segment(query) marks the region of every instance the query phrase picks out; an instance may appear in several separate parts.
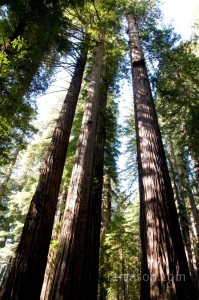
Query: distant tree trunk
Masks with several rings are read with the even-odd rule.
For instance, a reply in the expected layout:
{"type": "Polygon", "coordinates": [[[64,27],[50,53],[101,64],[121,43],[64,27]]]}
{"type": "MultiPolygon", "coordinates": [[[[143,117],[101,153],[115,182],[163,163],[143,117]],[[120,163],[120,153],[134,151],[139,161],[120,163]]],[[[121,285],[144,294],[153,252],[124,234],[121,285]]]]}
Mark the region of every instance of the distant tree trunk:
{"type": "Polygon", "coordinates": [[[188,199],[190,204],[192,216],[193,216],[194,224],[194,231],[196,235],[198,241],[199,243],[199,217],[198,210],[196,206],[196,202],[194,198],[189,177],[188,162],[186,161],[184,161],[183,175],[184,175],[185,186],[187,193],[188,199]]]}
{"type": "Polygon", "coordinates": [[[119,248],[120,254],[121,263],[122,267],[121,269],[122,271],[122,275],[121,273],[122,277],[122,285],[123,295],[123,299],[126,300],[126,290],[125,275],[125,259],[123,253],[122,244],[120,250],[119,248]]]}
{"type": "Polygon", "coordinates": [[[190,154],[194,169],[195,177],[197,185],[197,190],[199,194],[199,163],[194,154],[191,150],[190,152],[190,148],[189,150],[190,154]]]}
{"type": "MultiPolygon", "coordinates": [[[[41,294],[40,296],[40,300],[44,300],[48,299],[50,290],[52,283],[55,271],[56,254],[56,250],[50,249],[48,254],[48,258],[45,273],[41,294]]],[[[64,190],[59,198],[58,207],[55,217],[54,225],[54,229],[52,235],[53,240],[58,240],[60,235],[60,224],[62,223],[64,210],[67,194],[65,190],[64,190]]]]}
{"type": "Polygon", "coordinates": [[[89,205],[90,193],[92,185],[93,165],[97,119],[99,107],[98,106],[98,94],[100,85],[101,73],[101,69],[104,49],[103,42],[102,42],[97,45],[94,65],[93,66],[88,94],[87,102],[83,117],[82,124],[75,161],[70,181],[63,223],[57,256],[56,272],[54,277],[54,281],[49,299],[58,300],[66,299],[75,300],[87,299],[87,297],[82,290],[82,280],[84,280],[84,275],[82,272],[84,261],[84,257],[86,256],[84,248],[87,236],[85,231],[89,230],[87,227],[87,221],[89,209],[89,205]]]}
{"type": "Polygon", "coordinates": [[[197,209],[195,200],[192,192],[189,186],[188,190],[189,194],[188,197],[191,209],[191,212],[193,217],[194,225],[193,223],[194,227],[194,230],[196,237],[199,243],[199,218],[198,211],[197,209]]]}
{"type": "Polygon", "coordinates": [[[109,174],[105,173],[104,175],[103,192],[102,210],[102,219],[101,234],[101,238],[104,239],[106,231],[110,222],[111,218],[111,178],[109,174]]]}
{"type": "Polygon", "coordinates": [[[43,300],[48,299],[49,292],[49,288],[51,285],[52,279],[53,281],[53,277],[55,270],[55,263],[56,253],[51,249],[49,249],[48,257],[47,262],[44,279],[43,282],[40,298],[40,300],[43,300]]]}
{"type": "Polygon", "coordinates": [[[174,184],[176,192],[176,197],[178,205],[179,213],[179,218],[181,229],[182,235],[184,242],[188,262],[191,275],[193,281],[196,288],[197,289],[198,289],[198,285],[197,283],[198,279],[197,275],[197,271],[194,267],[194,255],[192,247],[190,231],[190,216],[188,215],[183,188],[183,185],[179,170],[179,168],[172,141],[170,141],[169,145],[171,157],[172,161],[171,161],[174,180],[174,184]]]}
{"type": "Polygon", "coordinates": [[[104,150],[106,134],[106,109],[108,93],[108,80],[106,80],[106,73],[103,77],[100,88],[99,99],[99,113],[97,123],[97,129],[95,146],[94,161],[94,167],[92,179],[93,180],[90,196],[88,213],[87,222],[87,226],[84,250],[85,255],[84,256],[83,275],[81,285],[82,294],[87,295],[88,299],[96,300],[98,292],[98,284],[99,262],[100,238],[101,221],[102,199],[103,178],[104,160],[104,150]]]}
{"type": "Polygon", "coordinates": [[[49,247],[53,225],[57,202],[62,175],[64,166],[71,129],[82,80],[87,55],[87,51],[83,48],[81,55],[77,62],[73,77],[66,97],[54,132],[46,161],[40,177],[36,191],[32,199],[29,211],[27,215],[21,238],[16,253],[16,257],[7,280],[3,294],[0,299],[7,300],[13,299],[26,300],[34,300],[39,299],[46,265],[49,247]]]}
{"type": "Polygon", "coordinates": [[[111,179],[109,174],[104,174],[103,183],[102,205],[102,209],[101,230],[101,244],[100,259],[99,280],[99,299],[102,300],[106,300],[107,298],[107,290],[105,286],[107,282],[107,271],[104,258],[105,254],[105,251],[103,243],[105,236],[109,223],[111,220],[111,179]]]}
{"type": "Polygon", "coordinates": [[[136,19],[134,15],[130,14],[127,17],[129,30],[130,50],[134,96],[134,102],[136,126],[138,168],[140,200],[140,216],[142,256],[141,267],[141,300],[190,299],[196,299],[196,295],[190,275],[179,224],[168,170],[165,155],[153,100],[141,45],[139,37],[136,19]],[[183,279],[179,276],[184,276],[183,279]]]}
{"type": "Polygon", "coordinates": [[[10,257],[9,257],[5,263],[5,267],[1,267],[0,278],[0,285],[3,286],[7,279],[8,273],[12,264],[12,259],[14,258],[10,257]]]}

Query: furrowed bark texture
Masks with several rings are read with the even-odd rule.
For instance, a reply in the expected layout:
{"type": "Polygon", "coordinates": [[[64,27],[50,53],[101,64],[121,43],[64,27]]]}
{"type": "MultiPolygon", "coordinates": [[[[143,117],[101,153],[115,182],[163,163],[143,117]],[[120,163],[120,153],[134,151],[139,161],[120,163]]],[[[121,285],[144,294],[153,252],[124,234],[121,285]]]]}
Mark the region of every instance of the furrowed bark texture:
{"type": "Polygon", "coordinates": [[[90,191],[92,183],[93,166],[95,142],[96,130],[98,111],[98,95],[100,84],[102,60],[103,58],[103,43],[99,43],[96,50],[95,60],[92,71],[86,107],[83,117],[81,131],[77,147],[75,162],[72,173],[68,193],[60,241],[57,256],[57,262],[54,280],[49,299],[58,299],[56,300],[69,299],[71,300],[76,299],[87,299],[87,295],[81,294],[81,285],[84,275],[82,272],[84,261],[84,249],[87,227],[87,220],[89,208],[90,191]]]}
{"type": "Polygon", "coordinates": [[[195,293],[190,276],[178,220],[177,211],[175,206],[173,194],[160,132],[147,74],[144,57],[139,37],[137,24],[134,15],[130,14],[127,17],[129,29],[130,51],[134,96],[135,117],[137,140],[137,152],[139,181],[140,201],[140,215],[141,237],[142,253],[141,276],[141,299],[143,300],[190,299],[196,299],[195,293]]]}
{"type": "Polygon", "coordinates": [[[13,299],[18,300],[35,300],[39,299],[42,286],[51,236],[56,208],[60,185],[64,166],[71,129],[82,80],[87,54],[83,49],[80,57],[77,62],[74,74],[66,97],[53,135],[47,159],[40,177],[36,191],[32,199],[25,223],[22,233],[21,239],[16,252],[16,256],[1,299],[6,300],[13,299]]]}
{"type": "Polygon", "coordinates": [[[106,110],[108,91],[108,81],[103,77],[101,85],[99,96],[99,113],[97,123],[97,128],[95,149],[94,158],[94,167],[92,179],[93,181],[91,189],[88,214],[87,221],[87,226],[85,242],[84,251],[83,279],[81,282],[81,289],[80,294],[85,296],[83,299],[89,299],[96,300],[98,291],[98,278],[99,260],[100,238],[101,219],[102,199],[103,176],[104,162],[104,150],[106,134],[106,110]]]}

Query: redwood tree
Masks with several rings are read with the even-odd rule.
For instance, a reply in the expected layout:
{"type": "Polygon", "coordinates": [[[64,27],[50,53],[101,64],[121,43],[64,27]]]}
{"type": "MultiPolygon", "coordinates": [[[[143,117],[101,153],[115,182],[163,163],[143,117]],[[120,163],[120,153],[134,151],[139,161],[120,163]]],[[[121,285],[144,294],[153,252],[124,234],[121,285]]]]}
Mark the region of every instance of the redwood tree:
{"type": "Polygon", "coordinates": [[[83,117],[81,130],[78,143],[74,165],[69,186],[63,224],[58,248],[56,270],[52,287],[49,299],[80,299],[87,299],[86,295],[82,292],[81,285],[82,279],[84,275],[82,272],[85,257],[88,257],[84,247],[85,243],[87,227],[87,220],[89,205],[90,193],[92,182],[93,166],[95,143],[97,120],[99,106],[98,101],[98,94],[100,85],[102,61],[103,59],[104,45],[103,41],[98,43],[96,51],[95,60],[92,71],[88,93],[87,102],[83,117]]]}
{"type": "Polygon", "coordinates": [[[51,236],[58,196],[68,145],[72,124],[80,89],[87,56],[87,51],[85,45],[82,48],[81,55],[77,61],[75,69],[68,92],[65,99],[54,131],[46,160],[34,195],[33,196],[23,229],[21,239],[17,249],[15,258],[4,289],[1,299],[21,299],[19,300],[31,299],[35,300],[39,298],[42,286],[51,236]]]}
{"type": "Polygon", "coordinates": [[[104,164],[104,151],[106,136],[106,110],[108,94],[109,82],[106,71],[108,67],[104,66],[103,68],[105,72],[101,82],[99,97],[99,111],[97,123],[97,128],[95,145],[94,160],[94,165],[92,179],[92,185],[90,193],[90,197],[89,201],[87,219],[87,227],[85,239],[84,244],[84,260],[83,269],[82,273],[84,274],[81,281],[81,289],[80,293],[84,295],[85,300],[85,294],[88,299],[97,299],[98,279],[99,260],[100,238],[101,219],[102,201],[103,176],[104,164]]]}
{"type": "Polygon", "coordinates": [[[143,53],[139,36],[137,20],[134,14],[128,14],[127,18],[129,30],[130,48],[130,56],[131,62],[134,97],[134,102],[137,142],[137,152],[140,198],[140,215],[141,237],[142,251],[141,274],[141,299],[145,300],[148,299],[197,299],[190,276],[187,262],[176,209],[165,155],[154,104],[152,96],[143,53]]]}

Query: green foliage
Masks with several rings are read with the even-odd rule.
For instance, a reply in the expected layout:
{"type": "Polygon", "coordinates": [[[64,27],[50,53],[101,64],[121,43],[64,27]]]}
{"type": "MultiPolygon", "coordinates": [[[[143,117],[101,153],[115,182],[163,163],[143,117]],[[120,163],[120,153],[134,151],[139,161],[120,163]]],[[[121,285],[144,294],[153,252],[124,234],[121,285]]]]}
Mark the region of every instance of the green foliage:
{"type": "Polygon", "coordinates": [[[26,150],[19,152],[16,162],[13,166],[1,168],[1,175],[4,174],[4,176],[0,185],[1,197],[0,226],[1,230],[0,241],[0,259],[1,257],[0,274],[1,274],[11,257],[14,257],[16,248],[18,244],[25,219],[29,208],[30,202],[35,191],[35,190],[39,176],[40,169],[44,160],[45,159],[49,143],[49,136],[51,136],[54,125],[54,120],[52,128],[52,121],[48,121],[47,129],[39,124],[41,127],[36,139],[28,146],[26,150]],[[7,180],[3,180],[5,176],[7,180]]]}
{"type": "Polygon", "coordinates": [[[154,10],[155,6],[157,3],[157,1],[151,0],[150,1],[144,0],[132,0],[130,1],[124,1],[124,5],[127,14],[130,13],[134,14],[137,18],[142,18],[140,17],[146,16],[146,15],[150,10],[154,10]]]}
{"type": "Polygon", "coordinates": [[[198,130],[199,126],[198,121],[198,110],[199,106],[198,97],[198,87],[199,79],[197,70],[199,66],[199,61],[196,50],[198,46],[197,38],[194,37],[191,41],[182,42],[180,36],[176,34],[171,26],[160,28],[153,22],[148,27],[144,27],[141,32],[142,34],[144,48],[148,63],[150,67],[150,76],[153,86],[153,90],[156,102],[156,106],[162,130],[165,135],[174,138],[179,146],[180,147],[188,146],[195,154],[198,158],[198,148],[199,144],[198,139],[198,130]],[[179,123],[179,116],[180,115],[181,120],[179,123]]]}
{"type": "Polygon", "coordinates": [[[67,20],[63,15],[63,8],[60,3],[55,4],[52,0],[47,3],[29,0],[31,1],[20,1],[10,2],[8,7],[1,7],[0,30],[0,43],[1,47],[0,60],[0,84],[1,98],[0,102],[1,106],[0,126],[2,129],[0,137],[0,142],[1,146],[0,151],[1,160],[0,165],[9,162],[10,154],[14,148],[23,149],[28,137],[33,134],[34,130],[31,122],[35,116],[35,101],[31,99],[31,96],[36,95],[46,90],[52,76],[52,71],[55,64],[59,57],[58,51],[65,54],[69,49],[69,44],[64,34],[65,29],[68,24],[67,20]]]}
{"type": "Polygon", "coordinates": [[[161,117],[161,121],[164,128],[164,132],[176,137],[180,146],[181,145],[188,146],[195,154],[199,159],[199,154],[198,150],[199,146],[199,134],[198,130],[199,126],[198,120],[199,112],[199,101],[198,94],[199,78],[197,70],[199,66],[199,58],[192,52],[192,45],[189,41],[185,43],[181,43],[177,46],[169,51],[166,52],[161,62],[159,69],[157,80],[158,101],[156,106],[161,117]],[[179,114],[181,120],[179,123],[179,114]]]}
{"type": "Polygon", "coordinates": [[[118,107],[116,102],[111,94],[110,93],[108,100],[108,102],[106,112],[106,132],[105,153],[105,162],[104,160],[105,173],[109,175],[116,183],[117,179],[117,164],[116,162],[120,152],[119,151],[120,142],[119,141],[119,130],[117,122],[118,114],[118,107]]]}
{"type": "Polygon", "coordinates": [[[125,147],[123,154],[124,153],[126,157],[126,160],[122,170],[121,171],[121,177],[123,181],[124,183],[125,181],[125,187],[127,195],[128,195],[131,199],[138,187],[137,184],[138,175],[137,164],[137,146],[136,141],[135,122],[134,111],[131,111],[130,113],[124,121],[124,123],[122,127],[122,139],[124,140],[123,144],[125,147]]]}
{"type": "Polygon", "coordinates": [[[139,276],[140,268],[140,250],[139,227],[139,206],[137,201],[131,203],[127,203],[124,195],[117,195],[116,198],[112,203],[113,208],[111,221],[108,228],[105,238],[102,244],[101,255],[103,258],[104,265],[100,266],[105,270],[106,281],[104,281],[105,288],[108,292],[107,299],[116,299],[119,295],[122,299],[125,291],[126,296],[125,299],[139,299],[139,288],[140,280],[139,276]]]}
{"type": "MultiPolygon", "coordinates": [[[[103,276],[103,284],[107,292],[107,299],[121,298],[126,294],[125,299],[139,299],[139,292],[140,248],[138,218],[139,214],[139,206],[137,200],[131,203],[127,203],[127,195],[119,194],[116,187],[119,183],[117,164],[120,146],[119,137],[122,133],[121,129],[118,125],[118,105],[115,99],[119,86],[119,79],[127,74],[124,57],[126,49],[126,43],[121,35],[122,14],[132,13],[136,15],[139,24],[147,59],[155,65],[153,76],[157,98],[156,104],[160,118],[165,140],[172,133],[179,151],[188,145],[199,159],[199,127],[198,78],[199,60],[193,50],[194,46],[192,42],[181,43],[178,36],[173,33],[171,28],[159,29],[156,25],[156,18],[159,13],[156,1],[127,1],[121,0],[102,1],[98,0],[92,1],[36,1],[30,0],[18,1],[10,0],[2,3],[8,5],[0,8],[0,43],[1,47],[0,58],[0,73],[1,77],[0,86],[1,93],[0,136],[0,158],[1,174],[7,174],[14,158],[15,149],[24,149],[25,145],[36,131],[31,122],[36,116],[36,106],[33,97],[45,91],[54,73],[54,66],[70,51],[75,57],[77,50],[75,39],[82,39],[82,32],[87,35],[91,42],[85,78],[72,130],[62,184],[61,192],[66,191],[69,184],[87,93],[87,85],[89,81],[96,44],[103,39],[106,46],[105,52],[104,73],[109,89],[108,103],[106,111],[106,130],[105,163],[104,173],[112,178],[111,194],[114,199],[112,203],[112,217],[101,248],[103,276]],[[69,34],[75,35],[69,43],[69,34]],[[179,114],[181,118],[179,123],[179,114]]],[[[39,169],[47,151],[48,139],[44,142],[42,134],[40,140],[32,143],[18,160],[12,175],[3,187],[0,221],[1,231],[0,242],[3,267],[14,253],[28,208],[30,200],[33,194],[39,174],[39,169]]],[[[136,153],[133,112],[127,121],[123,130],[127,144],[127,151],[130,155],[127,162],[129,167],[124,176],[130,176],[131,184],[137,176],[136,153]]],[[[51,249],[55,252],[58,246],[57,235],[60,229],[60,219],[55,228],[55,232],[51,244],[51,249]]]]}
{"type": "MultiPolygon", "coordinates": [[[[30,200],[34,192],[35,187],[38,177],[33,171],[31,164],[30,166],[28,166],[32,169],[28,171],[25,167],[20,173],[20,169],[15,169],[16,174],[15,177],[11,177],[7,186],[7,193],[5,193],[2,202],[4,206],[4,210],[0,212],[3,214],[3,219],[1,223],[1,235],[0,239],[1,253],[1,267],[0,265],[1,271],[4,266],[4,264],[8,261],[10,257],[14,257],[14,254],[20,238],[21,233],[30,202],[30,200]]],[[[35,157],[31,159],[35,162],[35,157]]],[[[17,167],[20,168],[20,166],[17,167]]]]}

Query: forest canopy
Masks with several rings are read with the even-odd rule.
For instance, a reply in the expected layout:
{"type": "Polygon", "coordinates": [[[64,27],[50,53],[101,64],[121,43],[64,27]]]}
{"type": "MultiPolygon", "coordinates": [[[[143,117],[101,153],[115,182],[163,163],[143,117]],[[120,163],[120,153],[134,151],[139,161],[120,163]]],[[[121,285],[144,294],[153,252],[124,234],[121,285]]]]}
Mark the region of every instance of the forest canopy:
{"type": "Polygon", "coordinates": [[[190,39],[184,39],[174,30],[173,26],[164,24],[160,1],[130,0],[95,0],[47,1],[29,0],[21,1],[0,1],[0,222],[0,299],[41,300],[56,299],[84,300],[88,299],[111,300],[199,299],[198,267],[199,263],[199,100],[199,66],[197,24],[190,39]],[[46,112],[41,114],[41,102],[46,112]]]}

